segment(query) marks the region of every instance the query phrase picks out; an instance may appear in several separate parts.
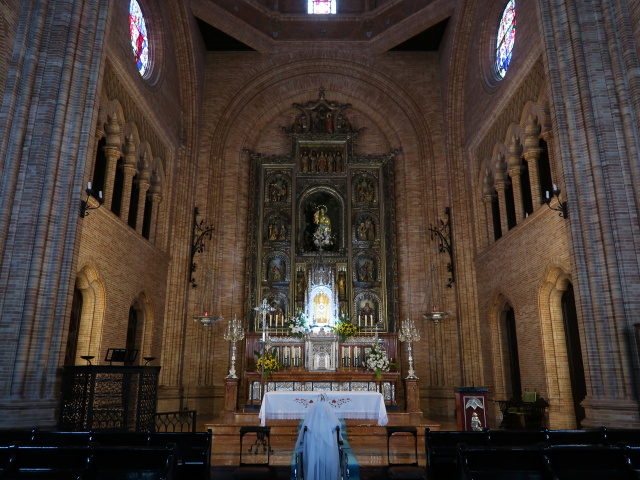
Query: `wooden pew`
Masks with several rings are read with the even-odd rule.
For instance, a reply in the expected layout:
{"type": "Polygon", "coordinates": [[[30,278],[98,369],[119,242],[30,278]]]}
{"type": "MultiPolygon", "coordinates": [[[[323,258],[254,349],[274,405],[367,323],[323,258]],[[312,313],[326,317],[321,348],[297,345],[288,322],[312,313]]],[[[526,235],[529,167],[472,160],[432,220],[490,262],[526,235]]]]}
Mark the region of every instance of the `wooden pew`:
{"type": "Polygon", "coordinates": [[[547,459],[556,480],[637,480],[638,476],[632,465],[628,462],[624,447],[593,445],[563,445],[561,446],[551,446],[544,448],[544,454],[547,459]]]}
{"type": "Polygon", "coordinates": [[[134,447],[104,446],[90,446],[92,452],[89,468],[82,480],[174,480],[176,476],[176,444],[170,444],[163,447],[138,446],[134,447]]]}
{"type": "Polygon", "coordinates": [[[548,430],[547,433],[548,441],[549,445],[577,445],[599,445],[603,446],[608,444],[604,429],[589,429],[585,430],[548,430]]]}
{"type": "Polygon", "coordinates": [[[0,446],[12,445],[19,444],[27,444],[31,443],[34,434],[37,430],[20,430],[11,429],[7,430],[0,430],[0,446]]]}
{"type": "Polygon", "coordinates": [[[211,453],[212,431],[205,432],[161,432],[150,434],[149,441],[150,446],[172,443],[176,444],[177,479],[188,480],[209,480],[211,467],[211,453]]]}
{"type": "Polygon", "coordinates": [[[87,473],[90,465],[91,455],[91,447],[49,446],[17,445],[11,447],[11,457],[8,463],[4,465],[0,478],[8,480],[29,479],[66,480],[81,478],[87,473]]]}
{"type": "Polygon", "coordinates": [[[488,439],[488,444],[495,447],[510,446],[535,446],[541,443],[546,443],[548,440],[548,429],[534,430],[501,430],[491,430],[487,431],[488,439]]]}
{"type": "Polygon", "coordinates": [[[604,435],[606,439],[607,444],[612,445],[623,444],[632,447],[640,447],[640,429],[615,429],[603,428],[604,435]]]}
{"type": "Polygon", "coordinates": [[[427,476],[427,480],[447,480],[454,479],[456,474],[456,466],[458,446],[461,444],[465,444],[470,447],[475,446],[488,446],[488,436],[486,431],[431,431],[429,428],[425,428],[425,445],[427,476]]]}
{"type": "Polygon", "coordinates": [[[542,450],[542,445],[517,447],[468,447],[461,445],[458,451],[458,479],[463,480],[550,480],[554,478],[542,450]]]}
{"type": "Polygon", "coordinates": [[[103,447],[163,447],[169,444],[175,444],[176,469],[175,476],[178,480],[209,480],[211,465],[210,465],[212,432],[134,432],[112,431],[73,432],[28,430],[0,431],[0,445],[23,445],[61,447],[99,445],[103,447]]]}

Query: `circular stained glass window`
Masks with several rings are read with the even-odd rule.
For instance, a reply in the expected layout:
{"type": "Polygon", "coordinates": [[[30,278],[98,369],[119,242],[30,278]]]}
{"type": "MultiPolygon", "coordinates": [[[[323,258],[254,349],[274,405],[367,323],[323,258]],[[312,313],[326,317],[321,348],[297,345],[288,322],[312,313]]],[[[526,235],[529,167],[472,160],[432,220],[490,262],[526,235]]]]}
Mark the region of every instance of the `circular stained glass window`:
{"type": "Polygon", "coordinates": [[[138,71],[142,77],[148,76],[150,64],[149,53],[149,45],[146,24],[141,8],[137,0],[130,0],[129,18],[131,43],[138,71]]]}
{"type": "Polygon", "coordinates": [[[504,78],[510,63],[515,40],[516,24],[516,7],[515,0],[510,0],[505,7],[499,26],[496,42],[496,71],[500,78],[504,78]]]}

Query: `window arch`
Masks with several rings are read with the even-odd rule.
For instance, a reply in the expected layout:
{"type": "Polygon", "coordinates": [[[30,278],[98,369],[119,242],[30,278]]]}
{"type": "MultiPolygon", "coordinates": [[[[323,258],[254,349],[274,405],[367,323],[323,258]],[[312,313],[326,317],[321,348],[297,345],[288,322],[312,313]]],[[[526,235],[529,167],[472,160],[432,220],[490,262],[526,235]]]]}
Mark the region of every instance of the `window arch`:
{"type": "Polygon", "coordinates": [[[150,52],[150,46],[147,31],[147,22],[140,6],[137,0],[130,0],[129,15],[129,25],[131,44],[138,71],[143,78],[149,78],[151,63],[150,52]]]}
{"type": "Polygon", "coordinates": [[[337,6],[337,0],[308,0],[308,8],[307,12],[310,14],[335,14],[337,6]]]}
{"type": "Polygon", "coordinates": [[[505,7],[500,21],[496,38],[495,61],[495,65],[497,74],[500,79],[504,78],[510,63],[515,42],[516,22],[516,7],[515,0],[510,0],[505,7]]]}

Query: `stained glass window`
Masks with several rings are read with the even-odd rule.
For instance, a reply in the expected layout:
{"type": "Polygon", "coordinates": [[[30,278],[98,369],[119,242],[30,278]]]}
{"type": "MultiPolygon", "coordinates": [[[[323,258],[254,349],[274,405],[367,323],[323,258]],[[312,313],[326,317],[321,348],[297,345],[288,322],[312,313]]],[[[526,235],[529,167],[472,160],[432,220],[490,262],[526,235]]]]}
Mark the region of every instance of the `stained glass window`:
{"type": "Polygon", "coordinates": [[[145,77],[148,71],[150,65],[149,58],[149,46],[147,34],[146,23],[140,6],[137,0],[130,0],[129,20],[131,43],[138,70],[141,76],[145,77]]]}
{"type": "Polygon", "coordinates": [[[516,22],[516,7],[515,0],[510,0],[507,4],[503,12],[498,31],[496,42],[496,67],[498,75],[502,78],[504,78],[510,63],[515,40],[516,22]]]}
{"type": "Polygon", "coordinates": [[[336,14],[336,4],[337,0],[308,0],[308,14],[336,14]]]}

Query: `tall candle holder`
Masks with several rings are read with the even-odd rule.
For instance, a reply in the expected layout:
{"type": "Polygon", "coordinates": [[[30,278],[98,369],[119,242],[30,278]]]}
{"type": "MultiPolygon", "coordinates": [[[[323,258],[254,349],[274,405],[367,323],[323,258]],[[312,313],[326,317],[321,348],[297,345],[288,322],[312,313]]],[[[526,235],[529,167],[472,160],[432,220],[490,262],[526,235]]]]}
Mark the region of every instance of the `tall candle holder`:
{"type": "Polygon", "coordinates": [[[413,364],[412,347],[412,342],[420,340],[420,336],[417,330],[413,321],[408,318],[402,323],[399,333],[398,338],[401,342],[408,342],[408,346],[409,368],[408,375],[407,379],[415,379],[419,378],[415,375],[413,364]]]}
{"type": "Polygon", "coordinates": [[[270,345],[270,340],[267,329],[267,315],[276,310],[275,308],[268,304],[266,298],[264,298],[261,304],[253,309],[262,316],[262,346],[261,344],[262,359],[260,372],[261,376],[261,388],[260,395],[262,399],[265,392],[264,363],[265,365],[266,352],[269,350],[268,341],[270,345]]]}
{"type": "Polygon", "coordinates": [[[224,339],[231,342],[232,347],[231,364],[229,372],[228,378],[237,378],[235,369],[236,353],[236,342],[241,340],[244,338],[245,334],[241,321],[237,321],[236,315],[234,315],[234,318],[228,322],[226,330],[224,334],[224,339]]]}

